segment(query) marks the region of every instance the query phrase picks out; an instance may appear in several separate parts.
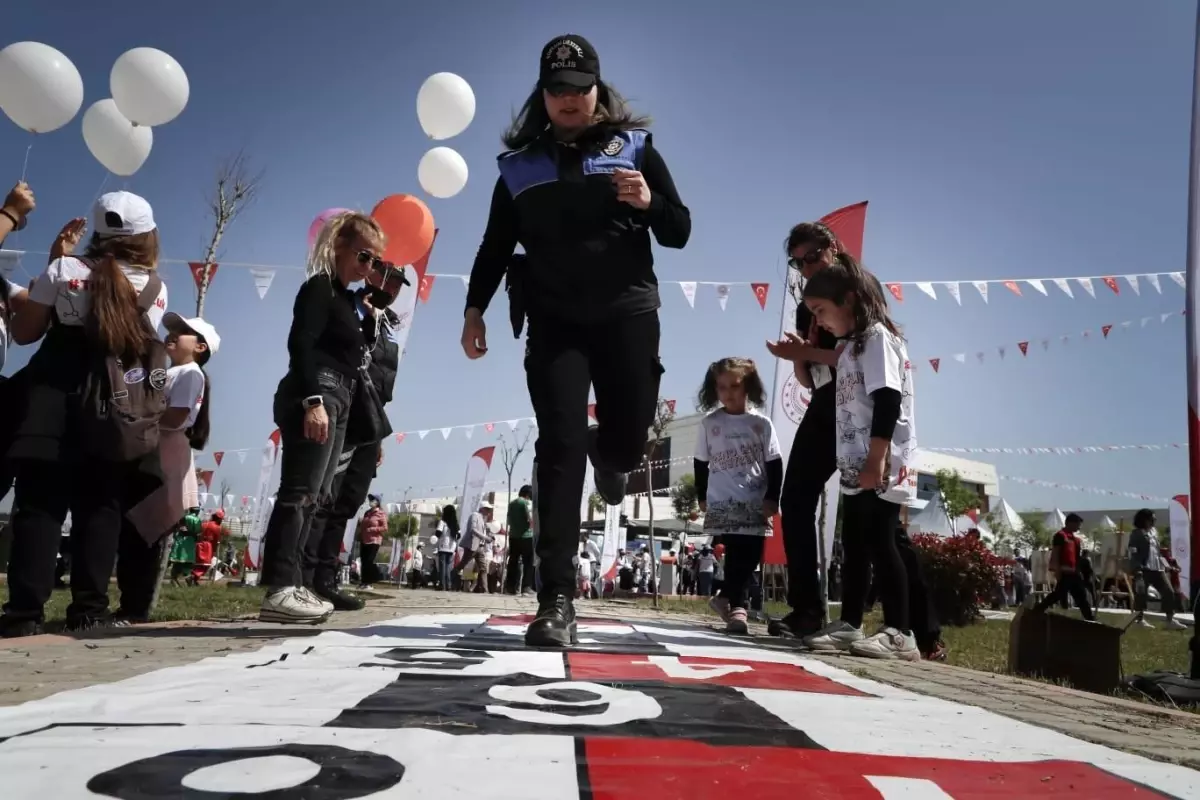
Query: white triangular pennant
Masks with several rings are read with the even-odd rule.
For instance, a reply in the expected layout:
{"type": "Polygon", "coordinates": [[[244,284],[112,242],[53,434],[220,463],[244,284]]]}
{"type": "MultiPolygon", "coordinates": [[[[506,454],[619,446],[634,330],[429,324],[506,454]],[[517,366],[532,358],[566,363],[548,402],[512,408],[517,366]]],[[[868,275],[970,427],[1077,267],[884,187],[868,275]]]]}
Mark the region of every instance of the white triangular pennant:
{"type": "Polygon", "coordinates": [[[972,281],[973,284],[979,293],[983,301],[986,303],[988,302],[988,281],[972,281]]]}
{"type": "Polygon", "coordinates": [[[1059,289],[1069,297],[1073,299],[1073,293],[1067,279],[1063,278],[1053,278],[1052,280],[1059,289]]]}
{"type": "Polygon", "coordinates": [[[1024,282],[1043,295],[1047,295],[1047,291],[1041,279],[1028,279],[1024,282]]]}
{"type": "Polygon", "coordinates": [[[466,439],[471,439],[474,431],[474,425],[469,427],[465,428],[466,439]]]}
{"type": "Polygon", "coordinates": [[[693,281],[681,281],[679,285],[689,305],[689,307],[694,308],[695,299],[697,288],[697,283],[693,281]]]}
{"type": "Polygon", "coordinates": [[[1084,278],[1077,278],[1075,279],[1078,285],[1082,287],[1094,300],[1095,296],[1095,291],[1091,278],[1086,277],[1084,278]]]}
{"type": "Polygon", "coordinates": [[[1162,294],[1161,286],[1159,280],[1159,275],[1152,273],[1143,276],[1151,286],[1155,289],[1157,293],[1162,294]]]}
{"type": "Polygon", "coordinates": [[[469,275],[460,275],[459,277],[464,287],[464,290],[469,289],[469,275]]]}
{"type": "Polygon", "coordinates": [[[957,303],[961,306],[961,299],[959,285],[957,282],[944,282],[942,285],[957,303]]]}
{"type": "Polygon", "coordinates": [[[1148,316],[1146,317],[1142,317],[1140,321],[1140,326],[1145,327],[1153,318],[1148,316]]]}
{"type": "Polygon", "coordinates": [[[1050,346],[1050,339],[1041,339],[1043,350],[1048,350],[1050,346]]]}
{"type": "Polygon", "coordinates": [[[251,269],[250,272],[253,279],[255,288],[260,300],[264,298],[268,291],[275,275],[275,270],[271,269],[251,269]]]}
{"type": "Polygon", "coordinates": [[[234,506],[234,495],[231,493],[227,493],[225,496],[225,504],[230,506],[234,506]]]}
{"type": "Polygon", "coordinates": [[[420,440],[423,440],[428,434],[430,430],[421,430],[417,432],[420,440]]]}
{"type": "Polygon", "coordinates": [[[926,294],[931,298],[936,300],[937,296],[932,282],[916,282],[915,284],[917,288],[926,294]]]}
{"type": "Polygon", "coordinates": [[[1120,328],[1128,330],[1131,326],[1131,321],[1124,321],[1120,323],[1120,328]]]}
{"type": "Polygon", "coordinates": [[[449,437],[454,427],[445,427],[440,430],[443,436],[444,440],[448,440],[449,437]]]}
{"type": "Polygon", "coordinates": [[[1160,323],[1164,322],[1173,315],[1174,312],[1168,312],[1161,314],[1160,323]]]}
{"type": "Polygon", "coordinates": [[[1127,275],[1123,276],[1125,280],[1129,285],[1135,295],[1140,295],[1140,288],[1138,280],[1139,275],[1127,275]]]}
{"type": "Polygon", "coordinates": [[[965,363],[966,357],[965,353],[957,353],[952,356],[953,359],[959,363],[965,363]]]}
{"type": "Polygon", "coordinates": [[[507,421],[508,426],[510,427],[510,431],[514,431],[519,423],[519,420],[513,419],[507,421]]]}
{"type": "Polygon", "coordinates": [[[246,451],[242,450],[237,451],[238,458],[240,463],[244,464],[246,459],[247,455],[246,451]]]}
{"type": "Polygon", "coordinates": [[[730,291],[730,287],[725,284],[717,284],[716,289],[719,306],[723,312],[726,308],[730,291]]]}
{"type": "Polygon", "coordinates": [[[1172,272],[1168,273],[1172,280],[1178,284],[1182,288],[1186,288],[1186,281],[1183,272],[1172,272]]]}

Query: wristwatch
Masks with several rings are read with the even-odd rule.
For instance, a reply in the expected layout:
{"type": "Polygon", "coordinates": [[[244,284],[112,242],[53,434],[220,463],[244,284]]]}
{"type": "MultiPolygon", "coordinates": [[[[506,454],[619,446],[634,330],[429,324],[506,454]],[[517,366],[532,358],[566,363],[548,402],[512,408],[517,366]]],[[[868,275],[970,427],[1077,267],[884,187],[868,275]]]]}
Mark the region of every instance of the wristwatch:
{"type": "Polygon", "coordinates": [[[316,407],[323,406],[323,397],[320,395],[315,395],[304,398],[301,402],[304,409],[308,410],[316,407]]]}

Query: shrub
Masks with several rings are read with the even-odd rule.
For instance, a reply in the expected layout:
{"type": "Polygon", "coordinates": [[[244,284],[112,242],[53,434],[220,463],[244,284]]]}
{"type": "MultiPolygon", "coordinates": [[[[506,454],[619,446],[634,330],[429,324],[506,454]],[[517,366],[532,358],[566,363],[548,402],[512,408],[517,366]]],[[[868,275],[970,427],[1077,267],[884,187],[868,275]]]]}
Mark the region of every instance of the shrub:
{"type": "Polygon", "coordinates": [[[945,537],[929,534],[917,534],[912,537],[938,618],[942,624],[961,626],[970,624],[978,618],[981,606],[989,602],[1001,574],[1001,562],[976,536],[962,535],[945,537]]]}

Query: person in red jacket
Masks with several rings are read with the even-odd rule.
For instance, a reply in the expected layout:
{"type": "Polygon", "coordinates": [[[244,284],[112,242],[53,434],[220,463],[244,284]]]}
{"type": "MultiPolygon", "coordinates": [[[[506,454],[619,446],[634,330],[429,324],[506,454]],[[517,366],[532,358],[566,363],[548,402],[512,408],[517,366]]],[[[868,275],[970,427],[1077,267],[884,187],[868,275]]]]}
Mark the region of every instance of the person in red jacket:
{"type": "Polygon", "coordinates": [[[380,579],[375,560],[388,528],[387,515],[381,507],[381,499],[376,495],[369,495],[370,507],[360,521],[358,533],[360,542],[361,576],[361,588],[369,588],[372,583],[380,579]]]}
{"type": "Polygon", "coordinates": [[[201,525],[196,545],[196,561],[192,573],[191,583],[198,584],[206,576],[216,554],[218,545],[225,534],[223,527],[223,522],[225,515],[223,509],[217,509],[208,520],[201,525]]]}

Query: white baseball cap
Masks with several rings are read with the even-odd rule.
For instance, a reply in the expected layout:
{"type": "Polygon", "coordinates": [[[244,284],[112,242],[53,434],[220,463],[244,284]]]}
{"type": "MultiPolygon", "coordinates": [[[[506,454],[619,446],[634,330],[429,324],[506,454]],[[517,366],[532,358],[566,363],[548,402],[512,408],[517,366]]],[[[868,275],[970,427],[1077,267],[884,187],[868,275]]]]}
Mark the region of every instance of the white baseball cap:
{"type": "Polygon", "coordinates": [[[98,198],[93,209],[93,232],[103,237],[127,236],[147,233],[156,229],[152,208],[144,198],[128,192],[119,191],[105,194],[98,198]]]}
{"type": "Polygon", "coordinates": [[[189,333],[199,335],[208,346],[210,355],[216,355],[220,345],[220,337],[213,326],[201,318],[184,318],[176,312],[167,312],[164,316],[162,321],[165,328],[171,333],[189,333]]]}
{"type": "Polygon", "coordinates": [[[479,508],[481,510],[491,510],[494,508],[492,504],[485,500],[480,503],[479,508]]]}

